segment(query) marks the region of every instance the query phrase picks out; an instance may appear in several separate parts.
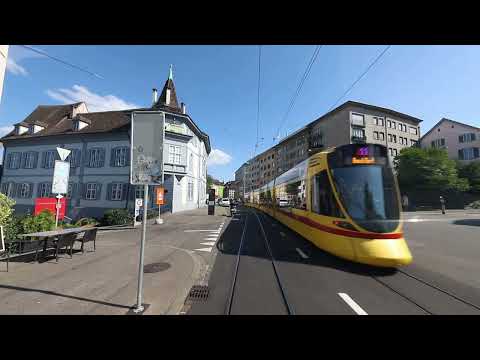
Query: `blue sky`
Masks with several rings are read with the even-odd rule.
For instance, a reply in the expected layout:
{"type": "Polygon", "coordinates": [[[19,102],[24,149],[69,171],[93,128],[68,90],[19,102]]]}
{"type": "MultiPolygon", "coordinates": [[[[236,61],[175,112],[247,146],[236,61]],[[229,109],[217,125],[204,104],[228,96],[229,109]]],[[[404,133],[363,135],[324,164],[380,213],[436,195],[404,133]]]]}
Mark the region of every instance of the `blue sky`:
{"type": "MultiPolygon", "coordinates": [[[[85,100],[91,111],[150,105],[152,86],[161,89],[168,75],[169,64],[174,64],[174,80],[179,100],[187,103],[187,111],[201,128],[209,134],[214,154],[210,160],[209,173],[224,180],[232,179],[234,171],[246,160],[252,156],[256,139],[258,60],[258,46],[50,46],[36,45],[37,48],[101,75],[103,79],[89,75],[17,46],[10,46],[9,61],[0,108],[0,131],[6,131],[8,126],[22,120],[39,104],[55,104],[85,100]]],[[[389,108],[424,119],[421,126],[423,134],[444,116],[480,127],[480,46],[393,46],[339,104],[349,99],[389,108]]],[[[385,47],[381,46],[335,46],[325,45],[322,49],[281,132],[283,136],[324,114],[385,47]]],[[[273,139],[311,56],[316,46],[262,46],[260,93],[260,137],[265,138],[258,151],[262,151],[273,145],[273,139]]]]}

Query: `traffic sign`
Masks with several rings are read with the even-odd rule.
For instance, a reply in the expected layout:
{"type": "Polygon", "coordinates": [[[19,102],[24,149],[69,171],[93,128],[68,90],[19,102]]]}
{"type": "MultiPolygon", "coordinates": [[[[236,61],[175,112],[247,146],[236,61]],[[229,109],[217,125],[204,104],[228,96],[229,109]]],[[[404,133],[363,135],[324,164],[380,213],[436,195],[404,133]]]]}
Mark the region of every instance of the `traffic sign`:
{"type": "Polygon", "coordinates": [[[70,167],[70,162],[56,160],[55,165],[52,186],[52,194],[68,194],[68,186],[70,167]]]}
{"type": "Polygon", "coordinates": [[[133,185],[158,185],[163,183],[163,154],[165,113],[157,111],[132,112],[131,131],[131,157],[130,182],[133,185]]]}

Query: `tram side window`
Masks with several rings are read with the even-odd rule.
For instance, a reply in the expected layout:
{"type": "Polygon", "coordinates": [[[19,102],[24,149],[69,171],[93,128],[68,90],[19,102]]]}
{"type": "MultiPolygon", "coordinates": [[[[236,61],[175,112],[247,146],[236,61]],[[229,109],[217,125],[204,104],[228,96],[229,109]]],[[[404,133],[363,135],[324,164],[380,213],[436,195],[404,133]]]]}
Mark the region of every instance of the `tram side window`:
{"type": "Polygon", "coordinates": [[[318,214],[333,217],[343,217],[335,199],[333,191],[330,183],[328,177],[326,169],[313,177],[312,186],[312,211],[318,214]]]}

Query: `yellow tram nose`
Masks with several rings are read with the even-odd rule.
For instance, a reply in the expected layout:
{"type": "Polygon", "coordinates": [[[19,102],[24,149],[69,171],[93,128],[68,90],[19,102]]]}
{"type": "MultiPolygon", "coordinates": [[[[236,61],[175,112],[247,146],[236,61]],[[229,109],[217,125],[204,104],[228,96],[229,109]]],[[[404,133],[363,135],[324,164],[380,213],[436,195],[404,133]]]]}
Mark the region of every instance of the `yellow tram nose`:
{"type": "Polygon", "coordinates": [[[354,241],[353,245],[355,253],[355,260],[359,262],[376,266],[387,267],[395,267],[408,265],[412,262],[413,258],[411,253],[404,238],[400,238],[398,239],[359,239],[354,241]]]}

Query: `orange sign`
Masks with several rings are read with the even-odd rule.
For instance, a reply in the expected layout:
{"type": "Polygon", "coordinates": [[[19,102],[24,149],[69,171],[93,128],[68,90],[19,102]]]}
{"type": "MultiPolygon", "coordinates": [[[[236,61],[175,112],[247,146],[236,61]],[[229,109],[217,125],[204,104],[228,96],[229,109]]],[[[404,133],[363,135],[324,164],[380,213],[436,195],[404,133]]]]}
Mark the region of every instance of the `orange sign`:
{"type": "Polygon", "coordinates": [[[162,187],[157,187],[156,190],[156,204],[159,205],[164,205],[164,188],[162,187]]]}

